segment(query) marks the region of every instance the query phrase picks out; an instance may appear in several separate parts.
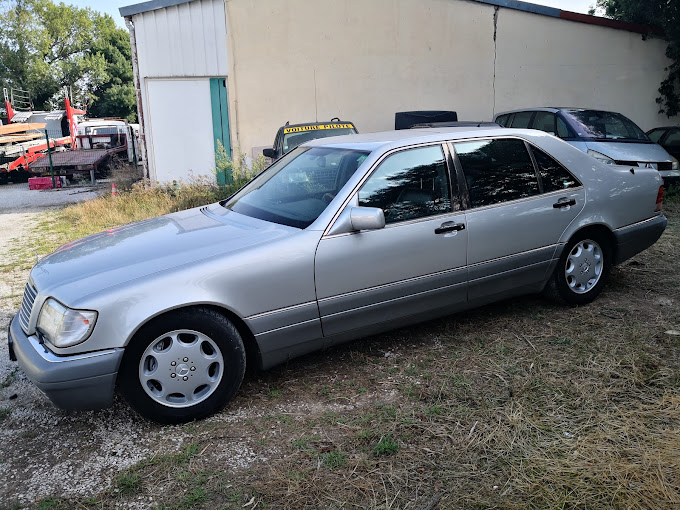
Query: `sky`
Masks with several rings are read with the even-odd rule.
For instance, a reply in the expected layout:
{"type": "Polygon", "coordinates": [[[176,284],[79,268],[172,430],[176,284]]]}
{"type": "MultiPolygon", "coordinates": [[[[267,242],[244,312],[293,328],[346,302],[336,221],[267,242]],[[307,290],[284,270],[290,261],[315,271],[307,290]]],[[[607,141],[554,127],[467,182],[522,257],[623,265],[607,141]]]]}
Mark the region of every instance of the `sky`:
{"type": "MultiPolygon", "coordinates": [[[[140,3],[144,0],[59,0],[55,3],[62,1],[68,4],[76,5],[80,7],[89,7],[95,10],[111,15],[120,27],[125,27],[123,19],[119,13],[118,8],[122,6],[140,3]]],[[[529,3],[544,5],[570,11],[582,13],[587,13],[589,8],[594,5],[596,0],[529,0],[529,3]]]]}

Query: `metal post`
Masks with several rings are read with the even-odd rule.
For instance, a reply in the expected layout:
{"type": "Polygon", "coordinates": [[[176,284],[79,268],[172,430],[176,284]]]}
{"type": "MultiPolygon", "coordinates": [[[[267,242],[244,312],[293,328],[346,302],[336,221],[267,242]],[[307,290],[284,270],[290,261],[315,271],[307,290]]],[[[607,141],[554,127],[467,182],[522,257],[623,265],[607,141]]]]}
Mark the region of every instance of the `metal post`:
{"type": "Polygon", "coordinates": [[[131,134],[131,138],[129,141],[132,145],[133,158],[135,171],[139,170],[138,169],[138,164],[136,150],[135,146],[136,144],[136,137],[133,129],[130,128],[131,134]]]}
{"type": "Polygon", "coordinates": [[[54,170],[51,154],[49,138],[47,129],[45,129],[45,133],[47,144],[47,149],[50,166],[50,170],[52,179],[53,189],[56,189],[56,186],[54,170]]]}

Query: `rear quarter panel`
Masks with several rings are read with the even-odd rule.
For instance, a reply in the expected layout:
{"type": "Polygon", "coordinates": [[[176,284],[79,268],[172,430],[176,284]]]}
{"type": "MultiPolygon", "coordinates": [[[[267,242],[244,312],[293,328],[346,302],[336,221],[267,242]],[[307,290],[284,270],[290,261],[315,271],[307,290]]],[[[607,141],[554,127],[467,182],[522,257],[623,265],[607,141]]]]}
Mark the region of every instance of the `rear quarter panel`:
{"type": "Polygon", "coordinates": [[[612,230],[636,223],[652,217],[656,215],[655,209],[657,193],[662,181],[658,171],[654,169],[604,164],[556,137],[546,134],[542,136],[532,136],[530,141],[545,150],[572,172],[583,183],[585,190],[585,205],[580,213],[563,233],[560,242],[565,243],[579,230],[590,225],[601,224],[612,230]]]}

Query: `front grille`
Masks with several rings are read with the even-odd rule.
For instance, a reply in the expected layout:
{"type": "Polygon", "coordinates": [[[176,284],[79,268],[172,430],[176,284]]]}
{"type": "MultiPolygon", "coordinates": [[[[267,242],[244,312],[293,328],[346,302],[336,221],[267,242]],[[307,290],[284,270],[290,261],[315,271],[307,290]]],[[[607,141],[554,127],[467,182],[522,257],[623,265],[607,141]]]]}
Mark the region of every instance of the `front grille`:
{"type": "Polygon", "coordinates": [[[672,162],[659,162],[658,165],[658,169],[659,171],[663,171],[672,170],[672,162]]]}
{"type": "Polygon", "coordinates": [[[27,283],[25,289],[24,295],[19,313],[19,319],[21,327],[24,333],[28,334],[29,321],[34,302],[36,297],[37,293],[36,289],[29,283],[27,283]]]}

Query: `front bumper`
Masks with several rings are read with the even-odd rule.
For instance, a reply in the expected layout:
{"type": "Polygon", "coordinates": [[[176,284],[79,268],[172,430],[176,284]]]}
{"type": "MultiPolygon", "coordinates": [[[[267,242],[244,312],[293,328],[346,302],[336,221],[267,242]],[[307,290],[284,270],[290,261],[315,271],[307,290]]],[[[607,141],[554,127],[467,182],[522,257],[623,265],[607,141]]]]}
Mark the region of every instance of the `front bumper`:
{"type": "Polygon", "coordinates": [[[56,356],[34,336],[27,336],[21,328],[17,314],[11,321],[8,332],[8,340],[11,356],[13,355],[29,379],[58,407],[64,409],[97,409],[107,407],[112,403],[117,372],[123,355],[123,349],[112,349],[68,356],[56,356]]]}
{"type": "Polygon", "coordinates": [[[616,242],[614,260],[614,264],[618,264],[632,257],[653,245],[660,237],[665,229],[667,224],[667,219],[662,213],[643,221],[617,229],[613,232],[616,242]]]}

